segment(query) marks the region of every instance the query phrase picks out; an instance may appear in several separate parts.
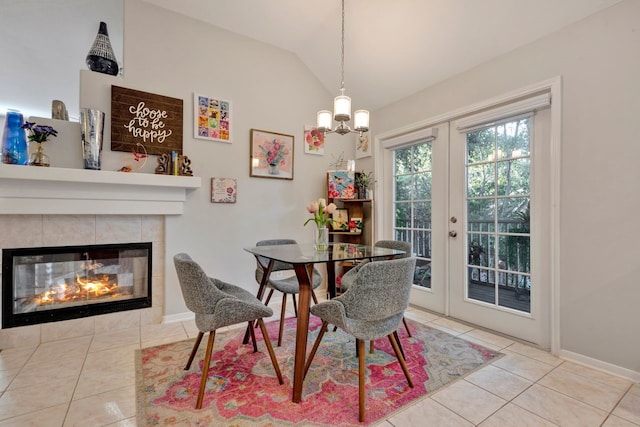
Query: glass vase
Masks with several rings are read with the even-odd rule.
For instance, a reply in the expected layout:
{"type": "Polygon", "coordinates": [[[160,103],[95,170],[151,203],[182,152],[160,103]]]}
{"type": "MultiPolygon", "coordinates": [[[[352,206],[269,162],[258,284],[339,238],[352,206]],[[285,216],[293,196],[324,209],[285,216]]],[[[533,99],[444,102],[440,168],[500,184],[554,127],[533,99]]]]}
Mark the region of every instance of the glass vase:
{"type": "Polygon", "coordinates": [[[31,154],[29,161],[29,166],[39,166],[46,167],[50,166],[49,158],[44,152],[42,147],[42,143],[38,142],[36,150],[31,154]]]}
{"type": "Polygon", "coordinates": [[[24,123],[23,114],[17,111],[8,111],[6,116],[2,142],[2,162],[8,164],[27,165],[29,158],[26,134],[25,130],[21,127],[24,123]]]}
{"type": "Polygon", "coordinates": [[[320,251],[326,251],[329,246],[329,232],[327,227],[315,227],[314,230],[314,244],[315,250],[320,251]]]}

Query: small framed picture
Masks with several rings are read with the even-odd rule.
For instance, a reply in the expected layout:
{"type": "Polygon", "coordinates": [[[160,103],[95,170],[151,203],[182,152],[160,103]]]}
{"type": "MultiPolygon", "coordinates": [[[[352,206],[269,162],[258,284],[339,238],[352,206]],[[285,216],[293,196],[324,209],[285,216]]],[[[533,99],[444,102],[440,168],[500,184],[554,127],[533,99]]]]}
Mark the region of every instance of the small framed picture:
{"type": "Polygon", "coordinates": [[[307,154],[320,155],[324,155],[325,147],[325,140],[324,133],[320,132],[315,126],[305,125],[304,130],[304,152],[307,154]]]}
{"type": "Polygon", "coordinates": [[[211,180],[211,203],[236,203],[237,193],[237,180],[234,178],[220,178],[212,177],[211,180]]]}
{"type": "Polygon", "coordinates": [[[370,145],[370,137],[368,132],[366,132],[361,136],[357,136],[356,147],[356,159],[359,159],[372,156],[372,153],[370,145]]]}
{"type": "Polygon", "coordinates": [[[255,129],[251,129],[250,140],[250,177],[257,177],[293,180],[294,144],[294,136],[273,132],[255,129]]]}
{"type": "Polygon", "coordinates": [[[348,231],[349,213],[348,209],[344,208],[337,208],[332,215],[333,222],[333,229],[337,231],[348,231]]]}
{"type": "Polygon", "coordinates": [[[358,233],[362,232],[363,225],[362,218],[356,217],[351,217],[348,222],[349,226],[349,231],[353,233],[358,233]]]}

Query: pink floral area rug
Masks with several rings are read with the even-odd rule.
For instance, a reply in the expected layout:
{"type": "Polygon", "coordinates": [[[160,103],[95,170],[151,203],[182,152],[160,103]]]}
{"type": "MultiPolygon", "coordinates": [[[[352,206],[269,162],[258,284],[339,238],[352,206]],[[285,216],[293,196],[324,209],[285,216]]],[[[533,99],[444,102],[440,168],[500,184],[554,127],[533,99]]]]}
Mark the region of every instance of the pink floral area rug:
{"type": "MultiPolygon", "coordinates": [[[[136,351],[137,423],[141,426],[341,426],[364,425],[358,422],[358,360],[355,350],[355,338],[339,330],[334,332],[331,326],[324,337],[304,382],[302,403],[291,402],[295,339],[295,318],[288,318],[286,322],[283,346],[274,348],[285,381],[285,385],[279,385],[259,329],[255,330],[259,351],[254,353],[251,344],[243,345],[244,328],[217,334],[202,409],[195,410],[207,337],[203,339],[190,371],[183,370],[193,345],[193,339],[136,351]]],[[[415,388],[410,388],[387,338],[376,340],[374,353],[370,355],[367,343],[366,372],[366,425],[381,421],[446,384],[463,377],[498,357],[499,353],[416,322],[408,321],[412,334],[410,338],[403,327],[398,331],[415,388]]],[[[310,320],[308,353],[318,333],[321,321],[313,315],[310,320]]],[[[272,341],[277,343],[278,325],[277,321],[266,324],[272,341]]]]}

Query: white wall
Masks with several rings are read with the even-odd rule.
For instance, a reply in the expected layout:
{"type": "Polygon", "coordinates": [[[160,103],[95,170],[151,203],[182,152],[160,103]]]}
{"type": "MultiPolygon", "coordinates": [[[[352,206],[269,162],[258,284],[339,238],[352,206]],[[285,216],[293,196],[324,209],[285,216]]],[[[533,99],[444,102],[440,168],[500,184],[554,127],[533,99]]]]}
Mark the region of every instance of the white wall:
{"type": "Polygon", "coordinates": [[[254,291],[258,288],[254,278],[255,258],[242,249],[261,239],[287,237],[311,243],[312,230],[302,226],[308,215],[305,208],[309,201],[326,194],[325,173],[330,163],[344,150],[353,157],[354,144],[337,136],[329,136],[325,156],[303,154],[303,128],[305,124],[314,124],[316,111],[331,104],[332,98],[305,66],[291,53],[204,24],[136,0],[125,1],[125,61],[127,65],[123,86],[168,96],[184,99],[184,152],[192,161],[192,170],[203,179],[203,187],[188,194],[184,215],[166,218],[166,315],[178,315],[186,311],[173,266],[172,255],[182,251],[188,252],[211,274],[254,291]],[[294,181],[249,177],[249,136],[251,127],[293,135],[295,139],[294,181]],[[232,145],[193,138],[191,124],[193,119],[192,96],[193,91],[232,101],[232,145]],[[236,204],[210,204],[210,177],[229,177],[238,179],[238,199],[236,204]]]}
{"type": "Polygon", "coordinates": [[[628,0],[554,34],[373,113],[371,122],[375,133],[386,132],[470,105],[555,76],[561,76],[563,83],[560,245],[560,316],[561,346],[562,352],[640,372],[640,341],[637,337],[640,324],[640,222],[636,219],[640,205],[640,168],[636,162],[640,157],[640,56],[636,53],[640,42],[640,1],[628,0]]]}

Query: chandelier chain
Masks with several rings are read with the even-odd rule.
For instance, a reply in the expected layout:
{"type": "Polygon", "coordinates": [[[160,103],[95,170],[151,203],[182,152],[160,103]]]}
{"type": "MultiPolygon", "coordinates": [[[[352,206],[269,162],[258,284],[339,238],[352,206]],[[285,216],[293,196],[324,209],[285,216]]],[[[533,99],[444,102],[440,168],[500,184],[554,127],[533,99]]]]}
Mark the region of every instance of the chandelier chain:
{"type": "Polygon", "coordinates": [[[344,0],[342,0],[342,18],[341,41],[341,91],[344,96],[344,59],[345,41],[344,43],[345,37],[345,11],[344,0]]]}

